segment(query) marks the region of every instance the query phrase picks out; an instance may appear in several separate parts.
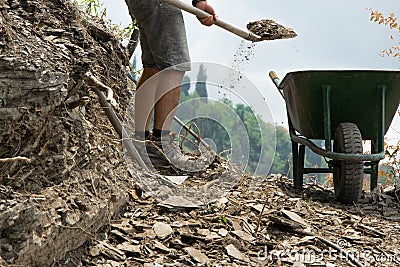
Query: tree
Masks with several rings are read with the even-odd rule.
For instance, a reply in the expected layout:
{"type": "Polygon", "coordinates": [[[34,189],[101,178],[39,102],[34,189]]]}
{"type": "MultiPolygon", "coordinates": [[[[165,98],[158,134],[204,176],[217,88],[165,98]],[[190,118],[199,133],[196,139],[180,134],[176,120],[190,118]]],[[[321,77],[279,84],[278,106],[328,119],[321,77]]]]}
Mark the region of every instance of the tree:
{"type": "Polygon", "coordinates": [[[138,76],[137,63],[136,55],[134,55],[131,61],[131,69],[130,73],[133,79],[136,81],[138,80],[138,76]]]}
{"type": "Polygon", "coordinates": [[[189,95],[189,91],[191,86],[191,81],[189,76],[186,75],[183,77],[181,89],[181,93],[185,96],[188,96],[189,95]]]}
{"type": "Polygon", "coordinates": [[[206,103],[207,101],[208,96],[206,84],[207,79],[206,68],[205,69],[203,62],[200,66],[199,71],[197,77],[196,85],[195,89],[199,97],[203,98],[206,103]]]}
{"type": "MultiPolygon", "coordinates": [[[[245,171],[253,174],[259,164],[268,164],[273,162],[271,172],[278,173],[287,173],[289,169],[291,150],[290,140],[287,130],[282,127],[277,127],[264,121],[259,116],[255,115],[251,107],[244,104],[234,104],[230,99],[223,99],[220,101],[212,102],[192,101],[190,111],[186,110],[178,110],[177,115],[182,117],[186,123],[195,122],[203,139],[211,139],[215,144],[218,153],[224,152],[222,156],[227,156],[234,162],[240,161],[242,165],[247,163],[245,171]],[[242,140],[245,136],[237,132],[244,127],[247,140],[242,140]],[[277,139],[275,145],[274,138],[274,132],[276,132],[277,139]],[[275,158],[273,158],[275,146],[276,148],[275,158]],[[235,151],[234,155],[231,153],[233,148],[235,151]],[[235,133],[230,136],[229,133],[235,133]],[[232,158],[233,156],[238,158],[232,158]]],[[[185,142],[184,147],[191,152],[196,148],[190,142],[185,142]]],[[[187,100],[193,99],[194,100],[198,97],[197,90],[185,98],[187,100]]]]}

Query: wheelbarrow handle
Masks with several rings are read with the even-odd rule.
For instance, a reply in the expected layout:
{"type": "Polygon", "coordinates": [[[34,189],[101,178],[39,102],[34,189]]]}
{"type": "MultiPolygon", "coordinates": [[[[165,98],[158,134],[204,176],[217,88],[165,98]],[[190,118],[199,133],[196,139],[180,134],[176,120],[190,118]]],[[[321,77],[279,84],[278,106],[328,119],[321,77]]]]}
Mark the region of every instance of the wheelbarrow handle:
{"type": "Polygon", "coordinates": [[[282,97],[284,98],[284,96],[282,91],[280,87],[279,88],[280,82],[280,80],[276,73],[274,71],[270,71],[269,73],[269,77],[270,77],[273,83],[274,83],[282,97]]]}
{"type": "MultiPolygon", "coordinates": [[[[214,23],[216,25],[226,30],[243,38],[254,42],[262,40],[261,39],[261,37],[247,30],[244,30],[236,26],[224,21],[221,19],[217,18],[214,23]]],[[[178,8],[194,15],[200,18],[204,18],[210,16],[210,14],[206,12],[180,0],[162,0],[162,1],[178,8]]]]}

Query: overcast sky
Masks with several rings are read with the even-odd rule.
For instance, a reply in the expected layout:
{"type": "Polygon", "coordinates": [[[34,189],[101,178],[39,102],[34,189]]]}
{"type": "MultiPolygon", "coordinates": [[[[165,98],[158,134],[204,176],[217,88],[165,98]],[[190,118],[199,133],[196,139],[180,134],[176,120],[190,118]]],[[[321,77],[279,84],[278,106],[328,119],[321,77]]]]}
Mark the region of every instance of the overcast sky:
{"type": "MultiPolygon", "coordinates": [[[[395,33],[382,26],[369,21],[370,13],[366,8],[370,8],[381,11],[385,15],[392,11],[400,15],[400,6],[398,1],[392,0],[369,1],[355,0],[318,1],[303,0],[209,0],[216,10],[220,18],[242,28],[250,21],[268,18],[293,28],[299,36],[293,39],[268,41],[257,43],[254,50],[252,59],[246,62],[244,73],[257,87],[264,96],[266,103],[270,108],[275,122],[286,126],[286,113],[285,104],[268,77],[268,72],[274,69],[282,79],[288,72],[299,70],[320,69],[398,69],[400,65],[400,60],[389,57],[381,57],[381,51],[397,43],[388,36],[395,33]]],[[[242,42],[240,38],[215,26],[209,27],[202,26],[193,15],[184,13],[191,58],[193,62],[210,62],[232,66],[233,56],[238,50],[242,42]]],[[[117,24],[126,25],[130,22],[127,8],[124,0],[102,0],[107,8],[109,17],[117,24]]],[[[398,33],[396,39],[400,40],[398,33]]]]}

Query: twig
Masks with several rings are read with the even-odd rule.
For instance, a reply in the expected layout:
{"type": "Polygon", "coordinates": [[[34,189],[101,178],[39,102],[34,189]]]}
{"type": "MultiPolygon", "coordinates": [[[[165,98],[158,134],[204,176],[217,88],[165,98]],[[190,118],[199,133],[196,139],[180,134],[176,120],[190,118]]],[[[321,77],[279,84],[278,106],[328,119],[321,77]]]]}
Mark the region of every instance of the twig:
{"type": "Polygon", "coordinates": [[[31,159],[24,157],[17,156],[19,157],[7,158],[2,158],[0,159],[0,163],[7,163],[19,161],[24,161],[29,163],[31,160],[31,159]]]}
{"type": "Polygon", "coordinates": [[[89,172],[89,176],[91,183],[92,188],[95,196],[98,196],[96,188],[94,184],[94,182],[91,172],[89,172]]]}
{"type": "Polygon", "coordinates": [[[263,206],[259,215],[258,218],[257,226],[254,232],[254,237],[256,237],[260,226],[262,215],[263,213],[268,200],[268,198],[266,198],[264,202],[263,206]]]}
{"type": "Polygon", "coordinates": [[[113,90],[109,87],[104,84],[96,78],[89,72],[88,73],[87,71],[86,76],[89,82],[89,85],[94,86],[95,86],[100,90],[106,93],[107,93],[106,99],[112,106],[116,106],[117,102],[116,101],[113,97],[113,90]]]}
{"type": "Polygon", "coordinates": [[[373,234],[378,237],[382,237],[381,238],[385,236],[386,234],[383,232],[373,228],[357,222],[355,226],[357,228],[363,231],[372,233],[373,234]]]}
{"type": "Polygon", "coordinates": [[[357,260],[352,254],[345,251],[339,246],[326,239],[319,236],[314,236],[318,239],[323,243],[335,249],[339,252],[355,265],[359,267],[364,267],[364,265],[358,261],[357,260]]]}

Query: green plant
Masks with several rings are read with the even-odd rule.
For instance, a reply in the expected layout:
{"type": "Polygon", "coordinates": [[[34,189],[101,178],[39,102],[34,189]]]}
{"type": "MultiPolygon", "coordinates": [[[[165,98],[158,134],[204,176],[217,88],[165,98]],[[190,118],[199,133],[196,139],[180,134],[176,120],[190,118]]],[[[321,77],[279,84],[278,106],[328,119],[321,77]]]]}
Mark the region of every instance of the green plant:
{"type": "MultiPolygon", "coordinates": [[[[135,21],[133,21],[127,26],[122,28],[121,25],[115,24],[111,20],[107,18],[107,9],[101,4],[100,0],[73,0],[72,3],[85,13],[91,16],[96,17],[108,23],[110,29],[114,34],[122,39],[129,39],[133,31],[136,27],[135,21]]],[[[87,20],[84,17],[83,20],[87,20]]]]}
{"type": "Polygon", "coordinates": [[[78,6],[82,8],[87,14],[98,17],[102,17],[99,15],[105,16],[105,9],[103,9],[101,3],[100,5],[100,0],[83,0],[77,1],[79,0],[74,0],[73,3],[78,6]]]}
{"type": "Polygon", "coordinates": [[[227,224],[227,218],[223,215],[221,215],[220,218],[220,222],[224,224],[227,224]]]}

